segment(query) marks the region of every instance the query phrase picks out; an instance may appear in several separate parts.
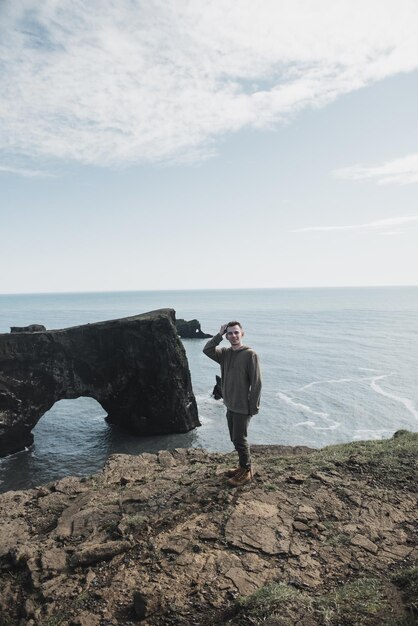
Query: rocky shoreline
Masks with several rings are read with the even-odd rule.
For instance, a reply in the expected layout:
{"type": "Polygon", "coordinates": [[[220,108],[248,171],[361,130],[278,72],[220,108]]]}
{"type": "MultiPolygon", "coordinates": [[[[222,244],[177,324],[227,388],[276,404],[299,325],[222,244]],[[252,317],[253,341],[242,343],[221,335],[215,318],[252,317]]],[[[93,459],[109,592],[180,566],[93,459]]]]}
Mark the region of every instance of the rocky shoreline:
{"type": "Polygon", "coordinates": [[[235,456],[188,448],[136,456],[116,455],[110,457],[102,471],[88,478],[69,477],[32,490],[3,493],[0,497],[1,528],[0,543],[0,624],[7,626],[114,626],[140,623],[150,626],[170,625],[261,624],[280,626],[417,624],[418,606],[417,477],[418,433],[399,432],[388,441],[359,442],[317,450],[256,445],[253,451],[256,473],[253,482],[238,490],[229,489],[222,473],[235,463],[235,456]],[[366,601],[371,583],[375,602],[366,601]],[[346,609],[341,597],[350,598],[346,609]]]}

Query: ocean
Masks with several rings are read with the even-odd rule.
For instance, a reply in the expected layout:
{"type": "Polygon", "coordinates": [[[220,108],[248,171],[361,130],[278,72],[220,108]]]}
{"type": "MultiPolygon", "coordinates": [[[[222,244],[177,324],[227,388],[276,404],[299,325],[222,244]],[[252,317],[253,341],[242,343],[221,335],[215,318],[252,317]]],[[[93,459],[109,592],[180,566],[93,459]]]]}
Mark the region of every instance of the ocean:
{"type": "MultiPolygon", "coordinates": [[[[418,287],[353,288],[213,290],[62,294],[0,295],[0,332],[9,332],[10,327],[38,323],[54,329],[129,316],[160,308],[174,308],[178,318],[199,319],[204,332],[215,334],[223,323],[234,318],[242,322],[245,332],[245,342],[259,353],[263,376],[262,410],[251,421],[249,439],[254,444],[304,445],[318,447],[357,440],[388,438],[398,429],[418,431],[418,287]]],[[[186,434],[139,438],[128,435],[107,424],[102,407],[93,399],[62,400],[40,419],[34,430],[35,441],[31,448],[0,460],[0,491],[30,488],[69,475],[88,475],[99,470],[108,456],[114,453],[136,454],[180,447],[202,447],[212,451],[231,451],[222,402],[214,400],[211,394],[218,371],[217,365],[201,353],[206,339],[183,340],[188,359],[202,426],[186,434]]]]}

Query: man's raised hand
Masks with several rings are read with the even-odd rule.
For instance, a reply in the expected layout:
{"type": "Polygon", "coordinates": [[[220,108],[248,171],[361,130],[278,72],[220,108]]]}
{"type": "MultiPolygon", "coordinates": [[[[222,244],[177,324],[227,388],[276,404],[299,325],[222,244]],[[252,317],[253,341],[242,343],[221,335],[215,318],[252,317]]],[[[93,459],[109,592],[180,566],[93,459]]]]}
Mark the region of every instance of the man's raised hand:
{"type": "Polygon", "coordinates": [[[219,332],[219,333],[222,337],[225,333],[228,326],[228,324],[223,324],[220,329],[219,332]]]}

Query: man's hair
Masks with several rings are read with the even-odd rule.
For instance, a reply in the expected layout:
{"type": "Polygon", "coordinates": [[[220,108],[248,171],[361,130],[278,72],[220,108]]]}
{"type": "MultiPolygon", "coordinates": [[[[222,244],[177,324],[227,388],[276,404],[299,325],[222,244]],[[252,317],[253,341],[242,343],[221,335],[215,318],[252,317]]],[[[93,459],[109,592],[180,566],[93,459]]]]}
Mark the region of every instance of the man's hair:
{"type": "Polygon", "coordinates": [[[230,327],[237,325],[241,328],[242,331],[242,326],[240,322],[236,321],[232,321],[227,324],[227,328],[230,327]]]}

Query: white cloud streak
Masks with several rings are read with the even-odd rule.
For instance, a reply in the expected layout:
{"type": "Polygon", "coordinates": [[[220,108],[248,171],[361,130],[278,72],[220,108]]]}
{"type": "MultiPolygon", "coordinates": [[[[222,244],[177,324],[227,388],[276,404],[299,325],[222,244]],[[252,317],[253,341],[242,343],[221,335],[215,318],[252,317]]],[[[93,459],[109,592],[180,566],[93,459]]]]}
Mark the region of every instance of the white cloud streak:
{"type": "Polygon", "coordinates": [[[400,234],[402,231],[392,231],[393,228],[416,222],[418,222],[418,215],[414,215],[412,216],[408,216],[383,219],[357,225],[335,226],[312,226],[293,230],[290,232],[294,232],[331,231],[381,231],[382,233],[387,235],[392,234],[400,234]]]}
{"type": "Polygon", "coordinates": [[[30,178],[47,178],[55,176],[49,172],[38,170],[28,169],[10,166],[6,166],[0,165],[0,173],[3,172],[8,174],[11,173],[20,176],[30,178]]]}
{"type": "Polygon", "coordinates": [[[355,180],[370,180],[382,184],[389,184],[394,183],[403,185],[418,182],[418,153],[410,155],[387,162],[382,165],[372,166],[356,165],[334,171],[334,175],[339,178],[355,180]]]}
{"type": "Polygon", "coordinates": [[[4,0],[0,9],[0,140],[3,154],[75,160],[79,162],[106,165],[170,159],[198,159],[212,154],[217,137],[246,127],[265,128],[285,120],[303,108],[323,106],[344,94],[386,77],[418,69],[418,4],[412,0],[315,0],[264,0],[260,3],[249,0],[147,0],[92,0],[87,3],[80,0],[4,0]]]}

